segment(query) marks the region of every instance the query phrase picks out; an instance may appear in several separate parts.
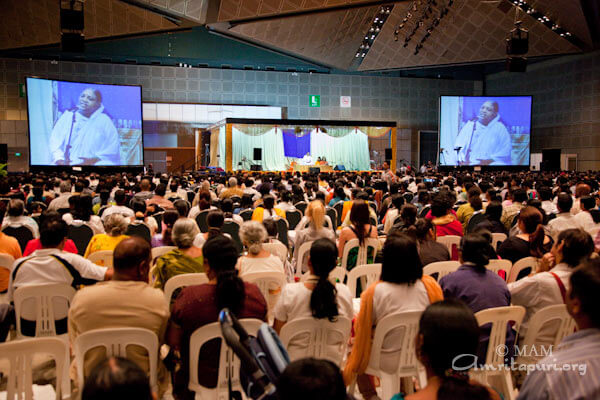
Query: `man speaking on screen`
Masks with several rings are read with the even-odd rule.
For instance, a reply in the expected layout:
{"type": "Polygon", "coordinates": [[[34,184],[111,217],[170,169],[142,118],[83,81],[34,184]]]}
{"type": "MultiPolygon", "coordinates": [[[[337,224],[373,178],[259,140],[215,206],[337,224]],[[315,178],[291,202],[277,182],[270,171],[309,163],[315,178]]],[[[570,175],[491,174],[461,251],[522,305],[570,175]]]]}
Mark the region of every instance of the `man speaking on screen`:
{"type": "Polygon", "coordinates": [[[111,119],[104,111],[101,91],[90,88],[86,88],[80,95],[76,107],[63,113],[52,130],[49,142],[53,165],[121,165],[118,132],[111,119]]]}
{"type": "Polygon", "coordinates": [[[511,139],[508,131],[504,124],[500,121],[499,108],[498,103],[494,101],[486,101],[481,106],[477,117],[467,122],[459,133],[455,141],[454,149],[457,153],[458,165],[511,165],[511,139]]]}

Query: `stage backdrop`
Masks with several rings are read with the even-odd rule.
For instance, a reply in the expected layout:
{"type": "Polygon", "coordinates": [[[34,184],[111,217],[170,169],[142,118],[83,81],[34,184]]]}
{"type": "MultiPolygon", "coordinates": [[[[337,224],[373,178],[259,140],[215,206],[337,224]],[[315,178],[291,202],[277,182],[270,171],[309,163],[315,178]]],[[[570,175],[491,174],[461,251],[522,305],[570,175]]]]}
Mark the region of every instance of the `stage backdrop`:
{"type": "MultiPolygon", "coordinates": [[[[314,163],[319,157],[326,159],[330,166],[344,165],[347,170],[371,170],[371,163],[369,155],[368,135],[362,127],[323,127],[315,128],[275,127],[267,125],[233,124],[232,131],[232,165],[234,169],[249,169],[253,165],[260,165],[263,170],[287,170],[293,162],[299,163],[306,153],[310,152],[314,163]],[[262,148],[262,161],[253,161],[253,148],[262,148]]],[[[221,168],[226,169],[225,144],[225,130],[223,126],[213,133],[218,134],[218,164],[221,168]]],[[[384,135],[392,128],[386,128],[384,135]]]]}

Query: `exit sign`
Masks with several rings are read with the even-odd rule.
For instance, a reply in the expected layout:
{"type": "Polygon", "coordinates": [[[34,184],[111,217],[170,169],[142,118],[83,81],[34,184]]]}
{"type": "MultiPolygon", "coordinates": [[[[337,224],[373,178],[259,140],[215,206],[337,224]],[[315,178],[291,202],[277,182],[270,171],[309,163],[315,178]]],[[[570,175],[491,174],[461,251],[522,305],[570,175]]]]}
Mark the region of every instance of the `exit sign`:
{"type": "Polygon", "coordinates": [[[312,107],[320,107],[321,102],[320,101],[320,95],[310,95],[309,98],[309,106],[312,107]]]}

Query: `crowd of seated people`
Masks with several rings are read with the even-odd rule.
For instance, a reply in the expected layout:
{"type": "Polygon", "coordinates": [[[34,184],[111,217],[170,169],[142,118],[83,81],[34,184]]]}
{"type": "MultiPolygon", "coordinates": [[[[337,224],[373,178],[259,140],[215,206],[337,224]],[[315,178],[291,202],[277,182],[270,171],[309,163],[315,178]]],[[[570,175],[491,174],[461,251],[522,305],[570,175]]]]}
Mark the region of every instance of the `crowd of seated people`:
{"type": "MultiPolygon", "coordinates": [[[[594,306],[600,298],[600,271],[596,260],[600,246],[599,173],[479,172],[387,171],[383,174],[339,171],[315,174],[295,172],[269,173],[262,172],[163,174],[19,174],[0,179],[0,252],[15,260],[0,269],[0,302],[0,341],[16,320],[11,304],[19,287],[48,283],[63,283],[78,289],[68,311],[57,314],[57,333],[68,333],[72,342],[89,330],[130,326],[144,327],[156,333],[160,344],[167,344],[171,352],[159,355],[157,398],[171,388],[175,399],[194,398],[189,389],[189,338],[196,329],[217,321],[219,310],[226,307],[239,317],[271,321],[277,332],[298,317],[334,321],[341,316],[353,319],[352,346],[341,365],[302,358],[307,340],[291,341],[288,349],[294,360],[278,384],[287,398],[347,398],[343,386],[356,381],[362,399],[378,399],[382,393],[366,370],[373,334],[380,320],[397,312],[421,311],[416,355],[427,371],[427,384],[411,395],[396,394],[395,399],[499,398],[497,389],[471,380],[451,362],[457,354],[475,354],[483,364],[490,330],[479,330],[474,313],[511,304],[525,307],[526,314],[518,334],[508,326],[506,344],[509,348],[527,335],[529,321],[541,308],[564,303],[580,328],[565,340],[576,348],[559,347],[560,359],[588,361],[588,375],[576,378],[538,372],[524,380],[521,398],[552,398],[557,393],[569,393],[556,398],[593,398],[600,388],[594,379],[600,357],[600,327],[594,306]],[[366,247],[366,263],[381,263],[381,275],[371,286],[359,279],[360,308],[345,283],[329,276],[347,252],[346,273],[357,266],[366,247]],[[537,262],[512,282],[487,268],[493,259],[509,260],[513,264],[532,256],[537,262]],[[205,273],[208,283],[182,288],[166,303],[163,291],[168,280],[177,275],[205,273]],[[284,273],[288,284],[263,291],[243,278],[258,271],[284,273]],[[438,280],[423,273],[424,266],[453,259],[461,266],[438,280]],[[113,253],[112,266],[97,265],[86,258],[105,249],[113,253]],[[86,246],[80,249],[81,239],[72,227],[88,226],[90,233],[86,246]],[[437,240],[443,236],[458,237],[457,253],[437,240]],[[289,227],[288,214],[299,210],[302,216],[294,229],[289,227]],[[303,260],[298,252],[304,243],[312,243],[303,260]],[[535,385],[544,389],[547,397],[534,397],[535,385]],[[497,246],[492,244],[492,234],[506,235],[497,246]],[[272,249],[282,247],[288,251],[283,257],[272,249]],[[153,249],[162,251],[153,258],[153,249]]],[[[199,381],[207,387],[216,387],[219,344],[210,342],[200,350],[199,381]]],[[[383,342],[380,370],[391,371],[397,363],[403,332],[393,331],[383,342]]],[[[132,368],[113,358],[108,364],[94,351],[86,359],[84,372],[96,380],[94,365],[107,369],[132,368]]],[[[127,358],[147,372],[147,355],[134,349],[127,358]]],[[[22,330],[30,336],[35,335],[35,315],[24,315],[22,330]]],[[[556,325],[542,330],[535,343],[551,344],[556,325]]]]}

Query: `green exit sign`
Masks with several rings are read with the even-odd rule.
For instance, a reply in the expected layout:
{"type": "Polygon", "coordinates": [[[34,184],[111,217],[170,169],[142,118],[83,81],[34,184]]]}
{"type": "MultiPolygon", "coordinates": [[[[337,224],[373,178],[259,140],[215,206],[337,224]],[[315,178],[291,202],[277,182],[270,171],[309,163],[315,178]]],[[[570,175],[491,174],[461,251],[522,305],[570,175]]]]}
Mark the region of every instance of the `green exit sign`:
{"type": "Polygon", "coordinates": [[[320,107],[321,102],[320,101],[320,95],[310,95],[309,98],[309,106],[312,107],[320,107]]]}

